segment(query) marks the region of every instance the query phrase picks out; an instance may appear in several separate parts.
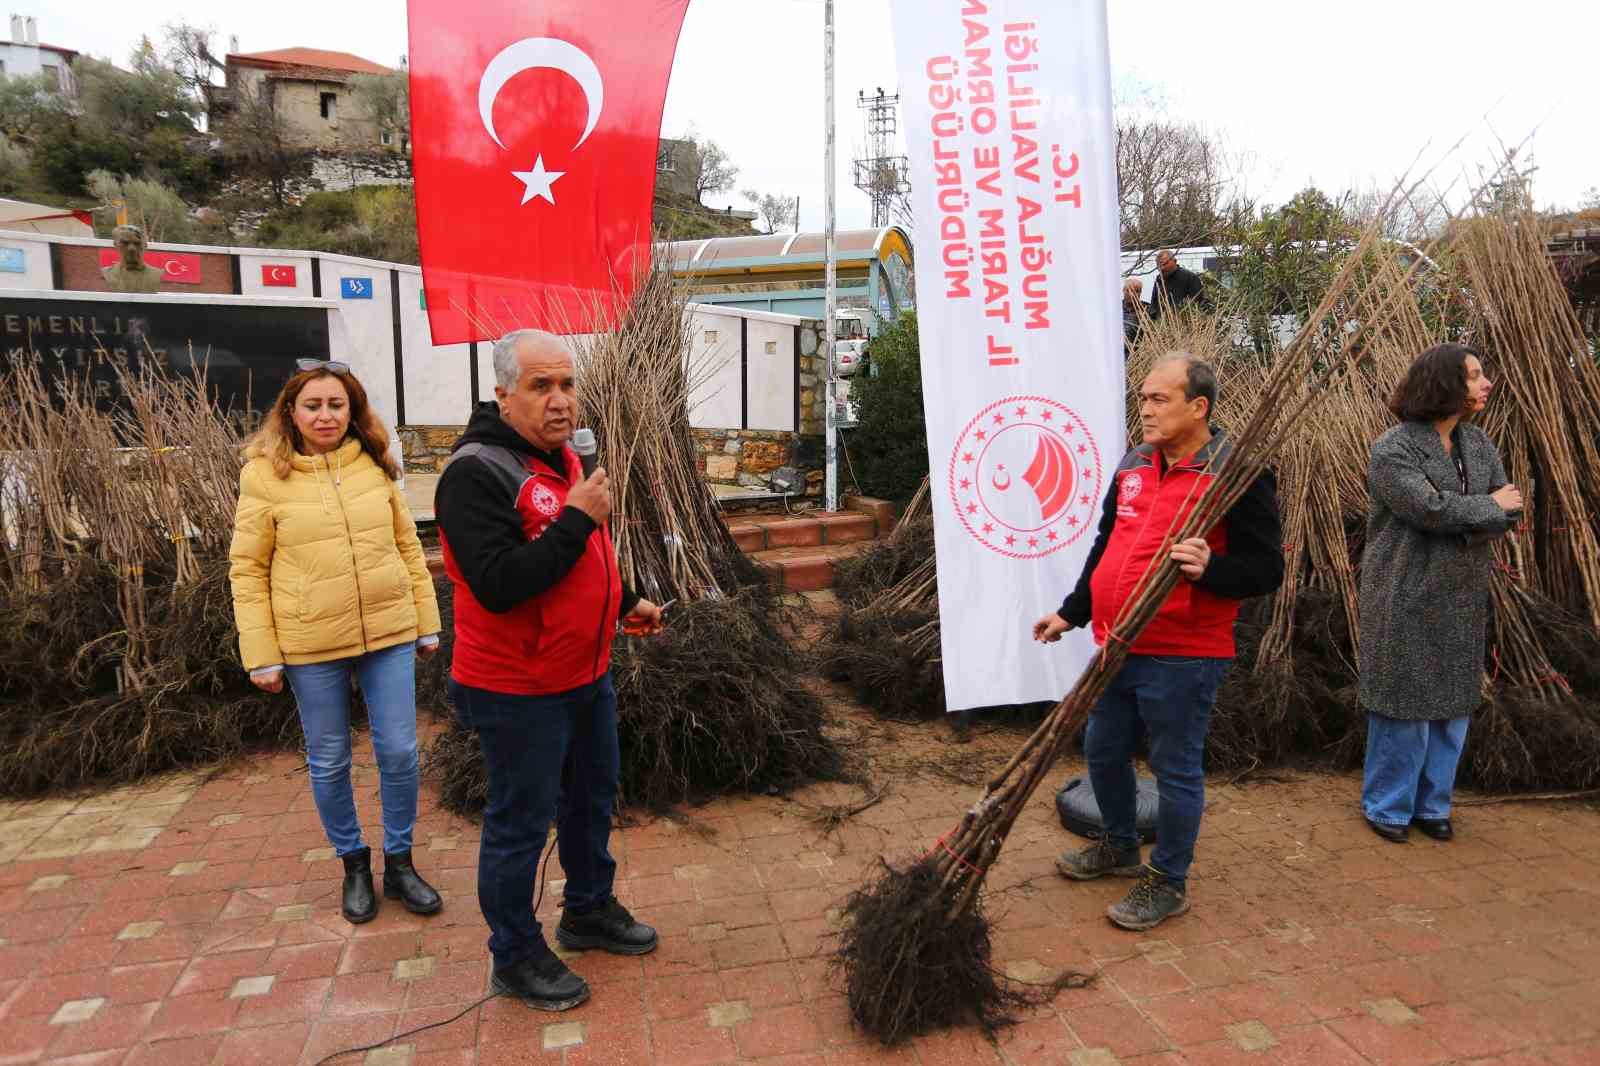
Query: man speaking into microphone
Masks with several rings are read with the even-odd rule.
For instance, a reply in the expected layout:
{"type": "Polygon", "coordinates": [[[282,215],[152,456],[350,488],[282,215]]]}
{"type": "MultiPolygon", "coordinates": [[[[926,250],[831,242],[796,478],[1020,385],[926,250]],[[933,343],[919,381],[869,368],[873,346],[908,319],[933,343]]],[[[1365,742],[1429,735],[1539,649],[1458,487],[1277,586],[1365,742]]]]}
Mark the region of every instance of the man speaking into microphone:
{"type": "Polygon", "coordinates": [[[557,336],[526,328],[509,333],[493,346],[496,402],[478,404],[440,479],[434,502],[447,573],[454,587],[455,636],[451,691],[457,714],[479,737],[489,778],[479,862],[479,901],[490,931],[494,989],[542,1010],[566,1010],[587,1000],[590,988],[549,949],[534,913],[535,878],[550,823],[555,818],[565,883],[564,912],[555,935],[564,948],[641,955],[656,948],[657,932],[635,920],[612,894],[615,865],[607,846],[619,772],[616,699],[609,671],[611,643],[619,617],[643,629],[660,625],[661,609],[628,590],[621,581],[607,524],[611,507],[605,470],[588,473],[570,445],[578,417],[574,363],[557,336]]]}

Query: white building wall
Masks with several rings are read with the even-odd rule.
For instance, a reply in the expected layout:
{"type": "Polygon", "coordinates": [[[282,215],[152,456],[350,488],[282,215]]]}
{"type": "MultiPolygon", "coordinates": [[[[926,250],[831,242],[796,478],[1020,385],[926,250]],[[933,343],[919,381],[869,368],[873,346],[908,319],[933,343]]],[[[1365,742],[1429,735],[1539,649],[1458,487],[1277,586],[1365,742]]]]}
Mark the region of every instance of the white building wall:
{"type": "Polygon", "coordinates": [[[19,234],[8,233],[0,237],[0,249],[6,249],[6,259],[16,260],[15,253],[20,252],[23,269],[21,273],[0,270],[0,289],[50,289],[53,285],[49,245],[45,242],[34,240],[19,234]]]}
{"type": "Polygon", "coordinates": [[[748,322],[747,383],[748,409],[748,428],[754,430],[795,431],[795,374],[794,325],[753,318],[748,322]]]}
{"type": "MultiPolygon", "coordinates": [[[[420,268],[318,252],[248,248],[237,249],[159,244],[163,251],[227,253],[239,256],[240,296],[209,296],[208,302],[283,300],[329,307],[333,355],[351,364],[384,421],[392,427],[398,423],[395,347],[396,306],[403,359],[404,425],[462,425],[474,402],[494,399],[493,342],[487,339],[478,343],[478,396],[472,397],[470,345],[433,346],[423,300],[420,268]],[[295,286],[265,286],[261,272],[264,265],[294,266],[295,286]],[[360,281],[371,298],[353,298],[341,284],[346,278],[360,281]],[[320,300],[312,280],[320,274],[320,300]]],[[[795,316],[706,305],[690,305],[690,423],[696,428],[794,430],[795,372],[794,327],[805,320],[795,316]],[[747,363],[741,366],[740,320],[747,322],[747,363]]],[[[0,290],[52,290],[51,243],[110,247],[107,241],[19,233],[0,236],[0,248],[16,248],[22,253],[23,273],[0,273],[0,290]]],[[[581,347],[581,338],[570,338],[569,346],[581,347]]]]}

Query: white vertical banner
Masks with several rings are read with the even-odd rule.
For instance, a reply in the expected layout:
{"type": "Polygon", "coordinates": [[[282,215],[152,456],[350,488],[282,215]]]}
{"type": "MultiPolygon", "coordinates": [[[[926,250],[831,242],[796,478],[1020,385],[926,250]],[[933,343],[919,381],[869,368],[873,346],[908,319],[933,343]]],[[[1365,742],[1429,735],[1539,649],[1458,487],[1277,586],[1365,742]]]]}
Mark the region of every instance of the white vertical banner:
{"type": "Polygon", "coordinates": [[[1031,623],[1058,608],[1080,574],[1095,536],[1106,489],[1125,450],[1124,367],[1120,313],[1119,234],[1106,16],[1103,0],[892,0],[895,44],[905,114],[915,223],[917,302],[935,524],[945,689],[949,710],[1060,698],[1076,680],[1094,650],[1088,630],[1073,631],[1056,646],[1032,642],[1031,623]]]}

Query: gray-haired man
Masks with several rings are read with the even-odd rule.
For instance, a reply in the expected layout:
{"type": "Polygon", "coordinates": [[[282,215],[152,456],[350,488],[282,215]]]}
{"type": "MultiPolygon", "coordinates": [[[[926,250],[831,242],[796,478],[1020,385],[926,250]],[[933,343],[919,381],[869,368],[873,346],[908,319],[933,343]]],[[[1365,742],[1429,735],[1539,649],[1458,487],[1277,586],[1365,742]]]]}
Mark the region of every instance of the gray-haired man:
{"type": "Polygon", "coordinates": [[[606,523],[611,507],[603,468],[584,478],[578,457],[566,446],[579,419],[573,360],[558,337],[521,329],[495,344],[496,402],[478,405],[440,480],[435,501],[447,573],[453,584],[455,633],[451,689],[456,712],[478,735],[488,772],[488,799],[480,848],[479,902],[491,930],[494,988],[542,1010],[565,1010],[587,1000],[590,988],[549,950],[533,910],[536,870],[552,819],[557,825],[566,901],[556,938],[568,949],[598,948],[620,954],[643,954],[657,947],[656,931],[634,920],[612,893],[615,866],[607,846],[619,768],[615,694],[608,665],[615,624],[623,616],[645,627],[659,624],[661,609],[623,587],[606,523]]]}

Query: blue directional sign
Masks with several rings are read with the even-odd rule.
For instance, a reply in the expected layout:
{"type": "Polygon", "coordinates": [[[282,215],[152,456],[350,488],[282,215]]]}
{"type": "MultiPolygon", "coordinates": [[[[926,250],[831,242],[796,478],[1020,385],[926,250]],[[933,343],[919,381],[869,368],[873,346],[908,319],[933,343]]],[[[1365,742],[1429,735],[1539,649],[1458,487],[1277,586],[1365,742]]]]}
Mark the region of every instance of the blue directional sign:
{"type": "Polygon", "coordinates": [[[370,278],[350,277],[341,277],[341,299],[373,299],[373,283],[370,278]]]}

